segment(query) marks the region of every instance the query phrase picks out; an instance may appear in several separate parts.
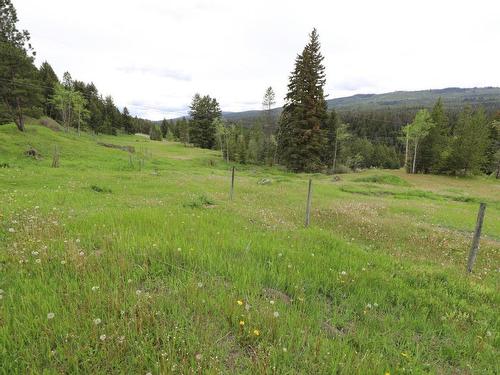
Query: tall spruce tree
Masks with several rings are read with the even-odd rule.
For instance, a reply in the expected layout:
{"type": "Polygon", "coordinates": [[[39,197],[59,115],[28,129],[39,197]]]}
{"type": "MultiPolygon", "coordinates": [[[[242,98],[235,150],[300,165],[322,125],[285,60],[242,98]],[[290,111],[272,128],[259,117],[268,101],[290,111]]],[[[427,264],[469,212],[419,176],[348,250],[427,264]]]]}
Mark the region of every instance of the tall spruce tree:
{"type": "Polygon", "coordinates": [[[449,133],[449,129],[448,125],[449,121],[444,109],[441,98],[439,98],[432,110],[430,115],[431,119],[435,126],[430,129],[428,134],[422,139],[417,160],[417,171],[425,173],[435,173],[441,170],[444,166],[444,164],[448,150],[449,133]]]}
{"type": "Polygon", "coordinates": [[[216,145],[216,131],[214,123],[214,119],[220,117],[221,111],[218,103],[216,99],[206,95],[202,97],[198,94],[196,94],[193,99],[190,109],[190,114],[191,118],[190,125],[190,142],[198,147],[210,149],[216,145]]]}
{"type": "Polygon", "coordinates": [[[466,106],[460,114],[456,125],[451,147],[451,152],[449,156],[447,164],[448,170],[454,174],[460,175],[464,175],[477,173],[484,164],[487,157],[487,152],[490,142],[490,125],[482,107],[475,111],[466,106]]]}
{"type": "Polygon", "coordinates": [[[124,131],[128,134],[133,134],[134,132],[134,127],[132,122],[132,118],[127,107],[125,107],[123,108],[122,117],[122,126],[124,131]]]}
{"type": "Polygon", "coordinates": [[[321,170],[323,166],[326,139],[325,130],[327,118],[327,105],[325,100],[323,88],[325,83],[325,69],[322,63],[323,57],[320,51],[320,45],[317,30],[313,29],[308,43],[301,54],[296,57],[294,69],[289,79],[288,90],[279,124],[278,137],[278,145],[279,161],[290,170],[297,172],[316,172],[321,170]]]}
{"type": "Polygon", "coordinates": [[[56,74],[49,63],[46,61],[40,65],[39,72],[40,80],[42,84],[42,102],[44,114],[51,117],[55,115],[55,109],[53,105],[50,101],[50,99],[55,93],[55,85],[59,84],[59,80],[56,74]]]}

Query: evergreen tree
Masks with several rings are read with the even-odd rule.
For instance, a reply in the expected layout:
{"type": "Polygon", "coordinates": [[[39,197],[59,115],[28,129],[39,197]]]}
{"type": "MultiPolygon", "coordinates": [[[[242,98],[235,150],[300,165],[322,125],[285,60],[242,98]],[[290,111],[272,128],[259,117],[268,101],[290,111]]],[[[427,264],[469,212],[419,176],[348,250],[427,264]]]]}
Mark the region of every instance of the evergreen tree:
{"type": "Polygon", "coordinates": [[[431,114],[431,119],[435,126],[431,127],[427,136],[422,139],[417,164],[417,170],[425,173],[436,172],[443,168],[448,150],[449,130],[448,124],[449,120],[444,110],[441,98],[440,97],[433,108],[431,114]]]}
{"type": "Polygon", "coordinates": [[[42,85],[42,102],[44,114],[51,117],[55,115],[55,109],[53,105],[50,101],[50,98],[54,95],[55,91],[55,85],[59,84],[59,80],[57,76],[49,63],[46,61],[41,64],[39,71],[40,81],[42,85]]]}
{"type": "Polygon", "coordinates": [[[213,120],[221,116],[221,111],[217,100],[207,95],[202,97],[198,94],[196,94],[193,99],[190,109],[190,114],[191,118],[190,125],[190,140],[195,146],[210,149],[216,145],[215,134],[216,136],[216,131],[213,120]]]}
{"type": "Polygon", "coordinates": [[[488,121],[482,107],[474,112],[470,107],[466,107],[460,114],[456,125],[451,148],[451,152],[448,159],[448,170],[454,174],[466,175],[472,173],[477,173],[484,164],[487,155],[486,154],[490,141],[490,131],[488,121]]]}
{"type": "Polygon", "coordinates": [[[266,90],[264,96],[262,104],[265,112],[265,126],[268,128],[272,128],[273,126],[272,106],[276,103],[275,99],[275,95],[274,91],[270,85],[266,90]]]}
{"type": "Polygon", "coordinates": [[[0,101],[0,116],[15,122],[17,127],[20,131],[24,131],[24,112],[33,108],[39,104],[41,100],[41,91],[38,72],[33,63],[35,53],[29,43],[30,37],[27,31],[19,31],[16,25],[18,20],[16,11],[10,0],[2,0],[0,3],[0,101]]]}
{"type": "Polygon", "coordinates": [[[161,123],[160,129],[161,129],[162,136],[163,138],[167,138],[168,132],[168,123],[166,119],[164,118],[161,123]]]}
{"type": "Polygon", "coordinates": [[[323,166],[324,147],[326,140],[324,128],[327,118],[327,107],[324,95],[325,74],[318,35],[315,28],[310,35],[310,40],[301,54],[297,56],[294,70],[291,74],[282,114],[280,119],[278,135],[278,145],[279,159],[288,169],[298,172],[311,172],[320,171],[323,166]]]}
{"type": "Polygon", "coordinates": [[[124,131],[128,134],[133,134],[135,131],[132,121],[132,119],[130,115],[127,107],[125,107],[123,108],[122,119],[122,126],[124,131]]]}

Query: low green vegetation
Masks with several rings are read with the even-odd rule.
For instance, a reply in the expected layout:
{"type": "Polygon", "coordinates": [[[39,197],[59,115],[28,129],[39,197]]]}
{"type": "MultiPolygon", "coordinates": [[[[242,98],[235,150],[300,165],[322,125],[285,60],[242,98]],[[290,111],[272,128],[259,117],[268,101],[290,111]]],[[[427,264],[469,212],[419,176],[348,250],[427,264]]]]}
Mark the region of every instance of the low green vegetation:
{"type": "Polygon", "coordinates": [[[500,259],[500,184],[495,178],[456,178],[369,170],[359,173],[341,175],[340,180],[323,175],[292,174],[273,167],[237,165],[234,198],[229,201],[230,165],[223,161],[218,151],[201,149],[129,135],[111,136],[56,132],[45,127],[29,125],[20,133],[13,124],[0,127],[0,166],[0,214],[0,373],[247,373],[372,374],[431,373],[498,374],[499,324],[498,266],[500,259]],[[474,272],[467,276],[465,267],[479,201],[488,202],[481,246],[474,272]],[[303,228],[308,178],[313,178],[311,227],[303,228]],[[55,145],[60,152],[59,168],[51,168],[55,145]],[[23,155],[31,147],[40,154],[38,159],[23,155]],[[134,147],[130,148],[102,147],[102,143],[134,147]]]}

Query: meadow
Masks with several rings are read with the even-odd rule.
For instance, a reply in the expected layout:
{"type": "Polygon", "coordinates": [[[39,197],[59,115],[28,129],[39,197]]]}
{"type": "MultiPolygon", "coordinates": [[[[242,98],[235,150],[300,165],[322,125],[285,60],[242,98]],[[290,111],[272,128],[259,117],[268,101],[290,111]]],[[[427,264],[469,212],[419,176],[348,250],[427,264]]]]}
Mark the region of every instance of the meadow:
{"type": "Polygon", "coordinates": [[[41,126],[29,125],[23,135],[12,125],[0,126],[0,374],[114,373],[132,374],[211,373],[244,374],[499,374],[500,181],[484,177],[456,178],[443,176],[407,175],[404,171],[370,170],[340,176],[340,181],[325,175],[290,174],[272,166],[237,165],[234,198],[229,200],[230,165],[222,160],[219,152],[186,147],[179,143],[151,141],[143,136],[110,136],[57,132],[41,126]],[[466,263],[479,203],[487,202],[480,252],[472,274],[466,274],[466,263]],[[311,226],[303,227],[308,179],[313,178],[311,226]],[[97,142],[134,147],[135,153],[102,146],[97,142]],[[60,153],[60,168],[50,168],[55,145],[60,153]],[[38,161],[22,154],[32,146],[42,155],[38,161]]]}

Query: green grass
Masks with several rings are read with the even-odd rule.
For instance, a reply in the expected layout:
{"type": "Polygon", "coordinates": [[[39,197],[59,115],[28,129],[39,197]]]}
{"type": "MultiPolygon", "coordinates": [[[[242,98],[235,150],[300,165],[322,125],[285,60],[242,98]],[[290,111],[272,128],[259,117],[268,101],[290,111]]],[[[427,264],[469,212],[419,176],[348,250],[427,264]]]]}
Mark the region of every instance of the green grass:
{"type": "Polygon", "coordinates": [[[386,373],[498,374],[500,208],[499,181],[484,178],[458,179],[439,176],[412,176],[400,171],[377,172],[385,182],[372,181],[373,171],[343,176],[340,182],[332,182],[328,176],[313,175],[313,204],[310,228],[303,227],[308,175],[293,175],[272,167],[237,166],[234,200],[229,201],[230,165],[221,161],[218,153],[134,136],[79,136],[30,125],[24,135],[10,125],[0,127],[0,166],[0,210],[0,373],[175,373],[382,374],[386,373]],[[488,202],[481,248],[473,275],[465,275],[465,264],[479,201],[488,202]],[[134,146],[136,153],[102,147],[97,142],[134,146]],[[60,168],[50,168],[53,148],[56,143],[60,151],[60,168]],[[35,161],[22,155],[30,145],[39,151],[43,158],[35,161]],[[258,184],[265,177],[271,184],[258,184]],[[368,176],[369,181],[355,181],[368,176]]]}
{"type": "Polygon", "coordinates": [[[361,177],[354,179],[354,181],[359,182],[363,182],[381,184],[401,186],[409,186],[408,182],[401,177],[389,174],[382,175],[378,174],[376,175],[372,175],[361,177]]]}

